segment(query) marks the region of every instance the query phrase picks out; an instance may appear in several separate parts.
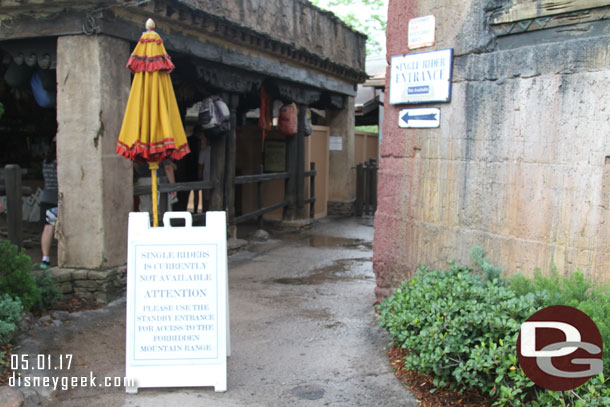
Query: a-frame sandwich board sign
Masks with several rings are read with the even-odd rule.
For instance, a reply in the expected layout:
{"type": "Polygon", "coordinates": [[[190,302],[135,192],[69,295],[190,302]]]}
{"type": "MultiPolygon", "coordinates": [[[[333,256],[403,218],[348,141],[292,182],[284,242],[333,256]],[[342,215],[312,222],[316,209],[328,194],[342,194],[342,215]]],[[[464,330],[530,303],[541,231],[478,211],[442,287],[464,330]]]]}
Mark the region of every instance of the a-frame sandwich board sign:
{"type": "Polygon", "coordinates": [[[206,212],[206,227],[192,226],[192,215],[188,212],[169,212],[164,214],[163,227],[151,227],[148,213],[132,212],[129,216],[127,272],[126,379],[132,385],[126,388],[127,393],[137,393],[137,388],[152,387],[188,387],[211,386],[218,392],[227,391],[227,358],[230,354],[229,336],[228,277],[227,255],[226,212],[206,212]],[[184,219],[185,226],[171,226],[171,219],[184,219]]]}

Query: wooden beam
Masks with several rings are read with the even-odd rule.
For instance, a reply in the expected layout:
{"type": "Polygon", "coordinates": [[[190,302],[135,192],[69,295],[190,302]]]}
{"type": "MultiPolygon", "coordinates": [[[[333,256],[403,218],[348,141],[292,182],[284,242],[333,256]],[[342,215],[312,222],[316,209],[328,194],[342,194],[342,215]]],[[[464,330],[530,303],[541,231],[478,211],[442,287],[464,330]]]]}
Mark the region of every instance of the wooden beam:
{"type": "Polygon", "coordinates": [[[305,205],[305,158],[304,145],[305,131],[304,126],[307,106],[299,104],[298,109],[297,134],[295,135],[297,147],[296,168],[296,203],[297,211],[296,215],[300,220],[306,218],[305,205]]]}
{"type": "Polygon", "coordinates": [[[278,173],[268,173],[257,175],[251,175],[239,176],[235,177],[235,184],[245,184],[259,182],[282,179],[287,179],[290,175],[286,172],[280,172],[278,173]]]}
{"type": "Polygon", "coordinates": [[[235,215],[235,187],[234,183],[236,166],[236,137],[237,115],[237,109],[239,102],[239,96],[235,94],[231,94],[224,98],[226,101],[228,98],[228,102],[230,113],[230,122],[231,124],[229,133],[227,135],[225,174],[225,182],[226,204],[228,212],[229,223],[232,223],[235,215]]]}
{"type": "Polygon", "coordinates": [[[283,217],[284,220],[293,220],[297,218],[297,162],[298,148],[296,136],[286,137],[286,168],[289,176],[285,184],[285,201],[288,203],[284,210],[283,217]]]}
{"type": "Polygon", "coordinates": [[[272,211],[285,207],[288,203],[286,201],[282,201],[271,205],[249,213],[235,218],[233,222],[236,224],[254,218],[258,217],[272,211]]]}
{"type": "Polygon", "coordinates": [[[46,18],[36,18],[28,15],[24,15],[14,18],[4,19],[0,25],[0,40],[20,39],[67,35],[83,34],[83,24],[86,18],[86,12],[82,10],[64,10],[46,18]]]}
{"type": "Polygon", "coordinates": [[[225,146],[227,134],[208,139],[211,150],[211,157],[210,178],[215,185],[210,198],[210,209],[212,210],[221,211],[225,209],[224,205],[225,175],[225,162],[226,150],[225,146]]]}

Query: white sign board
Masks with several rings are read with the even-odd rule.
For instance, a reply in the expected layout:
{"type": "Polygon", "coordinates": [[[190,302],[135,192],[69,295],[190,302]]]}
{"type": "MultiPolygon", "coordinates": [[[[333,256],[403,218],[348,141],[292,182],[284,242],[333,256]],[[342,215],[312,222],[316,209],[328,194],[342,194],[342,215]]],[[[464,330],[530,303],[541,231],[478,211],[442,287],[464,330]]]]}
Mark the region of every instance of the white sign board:
{"type": "Polygon", "coordinates": [[[330,136],[329,145],[329,150],[332,151],[342,151],[343,149],[342,137],[340,136],[330,136]]]}
{"type": "Polygon", "coordinates": [[[452,64],[453,58],[453,49],[442,50],[394,56],[391,59],[390,104],[422,103],[433,102],[449,102],[451,94],[452,64]]]}
{"type": "Polygon", "coordinates": [[[435,16],[431,15],[427,16],[411,19],[408,24],[408,45],[409,49],[413,49],[431,46],[435,43],[435,16]]]}
{"type": "Polygon", "coordinates": [[[436,108],[419,108],[417,109],[404,109],[399,112],[399,127],[404,128],[438,128],[440,124],[440,109],[436,108]]]}
{"type": "Polygon", "coordinates": [[[191,214],[187,212],[166,212],[163,219],[164,227],[151,227],[148,213],[132,212],[129,216],[127,272],[126,376],[136,387],[125,389],[131,394],[143,387],[182,387],[213,386],[216,391],[227,391],[227,357],[230,353],[229,343],[226,212],[206,212],[206,227],[193,227],[191,214]],[[170,219],[184,219],[185,227],[170,227],[170,219]]]}

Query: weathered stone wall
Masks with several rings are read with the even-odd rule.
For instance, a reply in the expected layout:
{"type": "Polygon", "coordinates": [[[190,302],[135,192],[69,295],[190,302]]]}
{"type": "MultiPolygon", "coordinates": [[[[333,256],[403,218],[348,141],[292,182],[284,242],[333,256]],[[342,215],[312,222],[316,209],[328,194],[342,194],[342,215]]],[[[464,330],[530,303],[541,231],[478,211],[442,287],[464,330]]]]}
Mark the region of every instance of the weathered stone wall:
{"type": "Polygon", "coordinates": [[[355,32],[331,13],[322,10],[314,6],[308,0],[227,0],[223,1],[211,0],[179,0],[179,2],[189,6],[233,21],[286,43],[293,44],[298,49],[306,49],[323,57],[333,62],[364,71],[365,48],[366,36],[355,32]]]}
{"type": "Polygon", "coordinates": [[[610,24],[607,20],[498,38],[492,35],[485,12],[486,1],[421,1],[417,2],[389,1],[388,56],[407,53],[407,21],[411,18],[432,14],[436,16],[436,44],[432,49],[454,48],[455,54],[451,103],[429,105],[442,109],[440,129],[398,129],[398,112],[404,105],[389,105],[387,91],[379,176],[379,200],[375,223],[374,266],[377,277],[377,295],[384,296],[403,279],[411,276],[419,263],[440,268],[448,258],[469,264],[469,253],[474,246],[481,246],[493,263],[502,265],[505,271],[531,274],[537,267],[547,272],[555,265],[561,274],[579,270],[595,278],[610,281],[610,24]]]}
{"type": "Polygon", "coordinates": [[[107,303],[115,299],[125,295],[127,274],[127,267],[125,265],[104,270],[97,270],[70,268],[53,268],[49,270],[50,275],[54,278],[64,299],[75,297],[93,300],[103,303],[107,303]]]}

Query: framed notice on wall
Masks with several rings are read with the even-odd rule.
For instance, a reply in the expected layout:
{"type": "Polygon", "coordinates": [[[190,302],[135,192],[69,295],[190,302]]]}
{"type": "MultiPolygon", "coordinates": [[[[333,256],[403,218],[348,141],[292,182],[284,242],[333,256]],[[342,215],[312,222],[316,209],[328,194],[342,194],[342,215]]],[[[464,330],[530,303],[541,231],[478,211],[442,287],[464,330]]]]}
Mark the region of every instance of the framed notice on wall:
{"type": "Polygon", "coordinates": [[[453,60],[453,49],[446,49],[442,50],[400,55],[391,57],[390,104],[405,104],[439,102],[449,102],[451,97],[452,64],[453,60]]]}
{"type": "Polygon", "coordinates": [[[226,212],[206,212],[206,227],[193,227],[190,212],[166,212],[164,218],[164,227],[151,228],[148,213],[132,212],[129,219],[126,345],[126,377],[136,386],[125,389],[130,393],[135,393],[140,387],[184,387],[213,386],[216,391],[227,391],[227,357],[230,352],[229,343],[226,219],[226,212]],[[184,219],[185,227],[168,227],[172,218],[184,219]]]}
{"type": "Polygon", "coordinates": [[[284,172],[286,168],[286,142],[279,140],[265,140],[264,151],[264,164],[263,162],[265,172],[284,172]]]}

